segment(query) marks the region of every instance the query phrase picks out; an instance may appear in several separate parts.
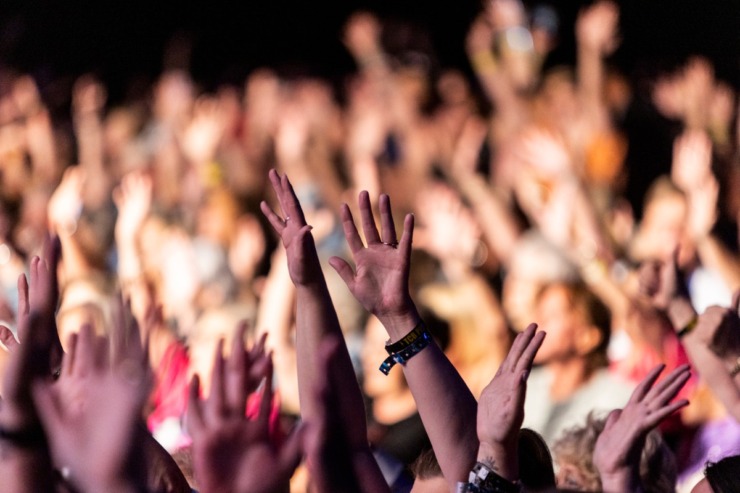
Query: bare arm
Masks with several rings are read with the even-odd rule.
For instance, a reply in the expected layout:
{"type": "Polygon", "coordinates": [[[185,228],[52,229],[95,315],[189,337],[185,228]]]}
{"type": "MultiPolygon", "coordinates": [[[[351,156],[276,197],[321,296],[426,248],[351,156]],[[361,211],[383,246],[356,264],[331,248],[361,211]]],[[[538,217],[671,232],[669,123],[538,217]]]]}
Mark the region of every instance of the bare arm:
{"type": "Polygon", "coordinates": [[[256,333],[259,338],[263,334],[267,334],[266,346],[273,351],[273,360],[277,379],[279,383],[281,403],[283,409],[296,414],[300,413],[296,356],[296,348],[290,330],[291,326],[293,306],[295,302],[295,288],[290,278],[284,252],[280,249],[272,255],[271,267],[261,294],[257,317],[256,333]]]}
{"type": "Polygon", "coordinates": [[[617,47],[616,34],[619,12],[618,6],[610,1],[600,1],[585,9],[578,17],[576,28],[578,63],[577,62],[578,89],[590,122],[597,125],[602,126],[608,122],[603,95],[604,91],[604,68],[603,57],[611,53],[617,47]]]}
{"type": "MultiPolygon", "coordinates": [[[[312,391],[327,377],[316,364],[315,355],[319,353],[322,342],[328,337],[343,337],[321,268],[313,238],[291,184],[286,176],[280,177],[273,169],[270,173],[270,180],[276,193],[285,218],[279,218],[264,201],[261,207],[273,227],[281,237],[287,253],[290,274],[296,289],[297,356],[299,396],[302,416],[309,422],[321,414],[321,406],[312,391]]],[[[339,392],[343,397],[339,402],[342,422],[351,450],[360,456],[365,456],[369,469],[376,469],[366,477],[373,479],[363,484],[365,492],[387,491],[387,486],[371,454],[367,440],[366,418],[361,394],[346,346],[342,345],[337,351],[331,366],[336,385],[342,386],[339,392]]]]}
{"type": "MultiPolygon", "coordinates": [[[[341,208],[344,231],[355,261],[355,270],[343,259],[334,256],[330,261],[352,293],[365,308],[379,319],[388,332],[391,344],[399,341],[419,324],[421,320],[408,290],[408,281],[414,221],[413,215],[407,215],[404,222],[404,231],[399,243],[396,238],[389,197],[381,194],[380,201],[382,236],[377,232],[368,193],[363,191],[358,199],[367,247],[362,242],[348,206],[341,208]]],[[[418,410],[448,484],[454,489],[458,481],[465,481],[475,460],[478,443],[473,426],[477,410],[475,399],[457,372],[439,348],[433,342],[403,365],[404,375],[416,401],[418,410]]]]}

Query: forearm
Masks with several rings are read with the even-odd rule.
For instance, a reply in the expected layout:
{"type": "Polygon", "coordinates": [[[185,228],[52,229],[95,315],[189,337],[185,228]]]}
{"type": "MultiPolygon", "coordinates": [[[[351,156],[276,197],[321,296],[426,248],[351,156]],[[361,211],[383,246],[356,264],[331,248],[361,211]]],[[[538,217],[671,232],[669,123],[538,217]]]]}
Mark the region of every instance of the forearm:
{"type": "MultiPolygon", "coordinates": [[[[305,421],[310,421],[316,414],[315,390],[327,377],[317,368],[316,359],[323,341],[332,336],[344,339],[323,275],[312,284],[296,285],[296,355],[298,371],[298,384],[301,413],[305,421]]],[[[329,367],[335,377],[331,380],[339,385],[337,393],[343,397],[339,401],[340,415],[344,421],[346,434],[352,447],[367,447],[366,419],[362,397],[346,345],[342,344],[329,367]]],[[[318,269],[318,256],[315,260],[318,269]]]]}
{"type": "Polygon", "coordinates": [[[459,189],[470,202],[483,231],[484,236],[487,242],[493,249],[497,257],[506,264],[510,258],[521,233],[521,228],[501,198],[497,196],[495,191],[489,188],[483,179],[476,175],[471,175],[458,180],[459,189]]]}
{"type": "MultiPolygon", "coordinates": [[[[418,411],[431,442],[444,476],[453,489],[457,481],[467,481],[468,475],[474,463],[478,447],[478,441],[474,424],[477,416],[477,404],[472,394],[458,373],[438,346],[433,342],[410,360],[403,367],[404,375],[416,402],[418,411]]],[[[393,317],[380,317],[389,334],[391,343],[398,341],[417,325],[421,319],[412,303],[406,312],[393,317]]]]}
{"type": "Polygon", "coordinates": [[[726,364],[720,357],[713,353],[710,349],[694,339],[691,334],[684,339],[687,352],[693,364],[701,375],[707,382],[715,395],[735,419],[740,420],[740,384],[738,383],[740,376],[736,375],[732,377],[726,364]]]}
{"type": "Polygon", "coordinates": [[[79,165],[87,170],[96,171],[102,170],[103,166],[103,133],[102,122],[97,114],[93,113],[91,114],[81,114],[75,115],[75,131],[78,147],[79,165]]]}
{"type": "Polygon", "coordinates": [[[603,108],[603,99],[604,69],[601,55],[597,49],[580,45],[578,49],[577,73],[578,77],[578,90],[582,101],[589,115],[598,114],[603,108]]]}
{"type": "Polygon", "coordinates": [[[296,348],[291,336],[291,327],[292,309],[295,299],[295,289],[290,279],[286,263],[283,255],[275,255],[268,276],[261,294],[256,323],[256,332],[257,338],[267,333],[266,345],[267,349],[273,352],[273,358],[275,375],[279,384],[282,410],[299,415],[300,411],[296,361],[296,348]]]}

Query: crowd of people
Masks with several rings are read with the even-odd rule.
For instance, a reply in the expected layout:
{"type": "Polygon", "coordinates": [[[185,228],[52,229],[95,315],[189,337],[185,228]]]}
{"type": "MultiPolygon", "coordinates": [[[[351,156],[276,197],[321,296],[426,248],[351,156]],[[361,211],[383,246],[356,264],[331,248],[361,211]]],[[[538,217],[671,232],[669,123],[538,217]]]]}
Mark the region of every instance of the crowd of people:
{"type": "Polygon", "coordinates": [[[348,18],[342,39],[358,66],[338,95],[329,82],[314,78],[283,78],[267,68],[250,73],[242,90],[229,85],[207,94],[183,71],[164,72],[144,99],[108,105],[104,84],[87,74],[73,85],[69,120],[53,118],[36,81],[25,73],[0,75],[0,289],[0,464],[2,491],[22,493],[68,492],[472,492],[561,491],[740,492],[740,193],[740,111],[733,86],[716,78],[710,61],[697,57],[649,82],[652,107],[675,131],[671,162],[645,164],[630,158],[625,119],[638,88],[609,61],[620,42],[618,5],[600,0],[582,10],[574,26],[560,26],[549,6],[528,11],[518,0],[490,0],[470,27],[465,44],[475,81],[459,69],[432,69],[430,52],[393,53],[384,44],[382,21],[365,11],[348,18]],[[562,29],[575,29],[576,65],[551,67],[546,61],[562,29]],[[666,171],[648,184],[647,168],[666,171]]]}

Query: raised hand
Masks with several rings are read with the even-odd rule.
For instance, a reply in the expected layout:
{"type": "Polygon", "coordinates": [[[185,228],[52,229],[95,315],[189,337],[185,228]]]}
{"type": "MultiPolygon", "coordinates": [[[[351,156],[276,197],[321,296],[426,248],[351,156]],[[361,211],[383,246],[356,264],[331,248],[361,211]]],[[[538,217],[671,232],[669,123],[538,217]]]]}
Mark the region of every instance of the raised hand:
{"type": "MultiPolygon", "coordinates": [[[[18,338],[21,342],[28,337],[29,325],[29,318],[32,311],[48,322],[48,326],[42,327],[46,333],[42,336],[49,340],[50,348],[49,360],[47,364],[47,371],[53,373],[58,371],[62,356],[62,346],[58,336],[54,314],[54,310],[58,302],[58,293],[56,273],[60,252],[58,239],[47,238],[45,249],[44,259],[34,256],[30,263],[31,289],[25,273],[20,275],[17,282],[18,298],[18,310],[16,323],[18,330],[18,338]]],[[[0,341],[10,353],[15,353],[19,347],[19,342],[8,327],[0,325],[0,341]]]]}
{"type": "Polygon", "coordinates": [[[619,8],[614,2],[601,0],[595,3],[582,11],[579,15],[576,24],[576,33],[579,43],[585,48],[594,50],[603,55],[611,54],[616,48],[618,44],[617,34],[619,15],[619,8]]]}
{"type": "Polygon", "coordinates": [[[115,229],[116,240],[120,243],[125,242],[134,242],[137,235],[151,209],[153,184],[149,176],[141,172],[131,172],[124,176],[119,187],[114,190],[113,195],[114,202],[118,210],[115,229]]]}
{"type": "Polygon", "coordinates": [[[287,175],[280,176],[274,169],[269,172],[270,181],[277,196],[280,207],[284,215],[283,219],[275,213],[265,201],[261,202],[261,209],[276,232],[280,237],[288,254],[288,264],[291,278],[296,285],[306,285],[317,281],[322,275],[317,257],[313,238],[310,232],[312,227],[307,225],[303,211],[287,175]]]}
{"type": "Polygon", "coordinates": [[[135,451],[135,430],[151,385],[145,352],[140,350],[140,344],[133,344],[119,353],[118,361],[111,362],[107,338],[95,336],[91,327],[87,325],[82,327],[79,333],[70,337],[69,351],[65,356],[59,382],[54,384],[39,379],[33,385],[33,399],[47,435],[54,460],[67,480],[82,491],[132,491],[143,483],[143,475],[137,475],[128,469],[135,451]]]}
{"type": "Polygon", "coordinates": [[[200,397],[200,383],[197,376],[191,381],[187,421],[188,429],[193,439],[193,464],[201,492],[236,493],[267,493],[287,491],[289,479],[300,461],[302,433],[300,429],[295,430],[281,447],[269,440],[269,419],[273,403],[272,376],[272,364],[269,358],[265,362],[260,349],[247,352],[244,345],[245,328],[241,327],[236,335],[228,361],[224,361],[222,354],[223,342],[219,343],[215,357],[209,396],[205,399],[200,397]],[[263,386],[258,416],[250,420],[245,415],[247,397],[261,382],[263,386]],[[253,370],[258,364],[261,369],[261,373],[256,379],[253,370]]]}
{"type": "Polygon", "coordinates": [[[736,292],[733,297],[732,307],[710,306],[699,317],[695,328],[686,337],[703,345],[708,348],[718,356],[726,360],[732,367],[740,354],[740,319],[738,312],[740,305],[740,292],[736,292]]]}
{"type": "Polygon", "coordinates": [[[518,470],[516,448],[519,430],[524,418],[524,402],[526,391],[526,383],[535,356],[545,337],[545,332],[536,332],[537,324],[531,324],[517,336],[508,354],[491,382],[484,389],[478,402],[477,431],[480,442],[478,457],[479,461],[484,462],[503,477],[510,480],[518,480],[518,470]]]}
{"type": "Polygon", "coordinates": [[[59,185],[54,192],[51,197],[48,204],[48,218],[51,228],[59,234],[71,235],[76,231],[77,223],[83,208],[83,190],[85,183],[85,174],[82,169],[74,166],[66,169],[59,185]]]}
{"type": "Polygon", "coordinates": [[[106,102],[107,93],[103,85],[93,77],[89,75],[84,75],[75,81],[73,88],[72,101],[72,108],[75,114],[79,116],[85,116],[101,112],[106,102]]]}
{"type": "MultiPolygon", "coordinates": [[[[377,230],[368,192],[362,191],[359,197],[359,206],[363,231],[368,246],[363,243],[355,224],[350,209],[345,203],[342,207],[341,215],[345,237],[352,253],[355,263],[355,270],[343,259],[334,256],[328,261],[341,277],[357,300],[370,312],[379,318],[386,328],[402,319],[409,319],[409,311],[414,310],[408,289],[411,249],[414,225],[414,217],[411,213],[405,217],[403,233],[399,242],[397,238],[391,210],[390,199],[386,194],[380,196],[379,203],[382,234],[377,230]]],[[[410,325],[406,323],[405,331],[411,330],[417,321],[411,321],[410,325]]]]}
{"type": "Polygon", "coordinates": [[[624,409],[612,411],[607,418],[604,429],[596,441],[593,456],[593,462],[600,474],[603,491],[637,491],[639,479],[639,464],[640,456],[647,434],[669,415],[688,404],[686,399],[671,402],[691,376],[688,365],[679,366],[655,386],[655,382],[665,366],[659,365],[653,369],[636,388],[624,409]]]}
{"type": "Polygon", "coordinates": [[[694,187],[704,184],[712,178],[711,164],[712,158],[712,143],[708,135],[700,130],[689,130],[681,135],[674,141],[673,150],[673,158],[671,170],[671,179],[683,191],[690,193],[694,187]]]}
{"type": "Polygon", "coordinates": [[[353,56],[359,59],[364,57],[371,56],[381,51],[380,40],[381,27],[376,17],[372,14],[368,12],[359,12],[352,15],[345,26],[344,43],[353,56]]]}
{"type": "Polygon", "coordinates": [[[459,260],[469,265],[473,261],[478,247],[481,234],[480,228],[470,210],[465,207],[460,198],[454,191],[441,184],[430,188],[429,193],[417,195],[417,209],[419,213],[419,219],[424,228],[416,231],[416,246],[425,250],[442,261],[451,260],[459,260]],[[455,235],[450,235],[450,231],[455,231],[455,235]]]}

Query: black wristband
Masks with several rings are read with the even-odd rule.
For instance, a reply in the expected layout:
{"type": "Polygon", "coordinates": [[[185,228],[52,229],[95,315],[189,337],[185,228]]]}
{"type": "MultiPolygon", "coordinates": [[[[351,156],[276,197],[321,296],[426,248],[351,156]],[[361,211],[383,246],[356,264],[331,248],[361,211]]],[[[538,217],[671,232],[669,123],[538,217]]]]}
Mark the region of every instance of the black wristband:
{"type": "Polygon", "coordinates": [[[398,341],[392,344],[387,344],[385,348],[388,354],[391,355],[397,353],[410,346],[418,339],[422,336],[426,329],[425,324],[421,320],[409,333],[398,341]]]}
{"type": "Polygon", "coordinates": [[[469,481],[467,485],[467,492],[474,493],[521,493],[521,487],[518,483],[512,482],[499,475],[484,463],[478,462],[470,473],[469,477],[469,481]]]}

